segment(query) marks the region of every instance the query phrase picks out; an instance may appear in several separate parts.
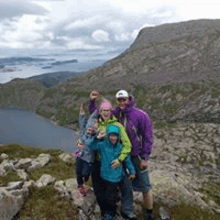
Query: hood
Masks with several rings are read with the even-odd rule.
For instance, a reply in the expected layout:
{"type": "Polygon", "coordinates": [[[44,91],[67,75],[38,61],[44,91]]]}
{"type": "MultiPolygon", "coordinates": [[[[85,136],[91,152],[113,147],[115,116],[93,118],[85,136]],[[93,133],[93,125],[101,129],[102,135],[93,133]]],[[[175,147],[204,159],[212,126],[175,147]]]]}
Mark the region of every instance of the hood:
{"type": "Polygon", "coordinates": [[[119,138],[120,136],[120,128],[118,126],[114,125],[110,125],[108,126],[107,127],[107,134],[108,136],[113,133],[118,135],[119,138]]]}
{"type": "Polygon", "coordinates": [[[122,110],[123,114],[124,112],[125,114],[130,112],[135,105],[135,101],[133,96],[131,94],[129,97],[129,104],[126,108],[122,110]]]}
{"type": "Polygon", "coordinates": [[[134,107],[135,101],[134,97],[131,95],[129,97],[129,103],[128,107],[134,107]]]}

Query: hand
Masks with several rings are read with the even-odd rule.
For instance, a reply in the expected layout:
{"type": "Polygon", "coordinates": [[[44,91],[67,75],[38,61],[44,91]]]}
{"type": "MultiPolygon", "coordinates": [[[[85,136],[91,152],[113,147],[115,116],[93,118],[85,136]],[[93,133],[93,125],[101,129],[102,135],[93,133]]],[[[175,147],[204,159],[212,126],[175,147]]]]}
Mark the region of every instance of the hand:
{"type": "Polygon", "coordinates": [[[114,170],[115,169],[118,168],[121,164],[119,160],[117,159],[116,159],[112,161],[111,166],[114,170]]]}
{"type": "Polygon", "coordinates": [[[88,127],[86,130],[87,134],[92,135],[96,132],[95,131],[93,127],[88,127]]]}
{"type": "Polygon", "coordinates": [[[133,181],[135,179],[135,175],[130,175],[129,178],[130,181],[133,181]]]}
{"type": "Polygon", "coordinates": [[[90,94],[90,99],[94,101],[96,101],[99,96],[99,92],[96,90],[92,90],[90,94]]]}
{"type": "Polygon", "coordinates": [[[80,141],[78,141],[76,145],[77,147],[77,148],[81,149],[85,149],[87,147],[80,141]]]}
{"type": "Polygon", "coordinates": [[[101,139],[105,137],[106,136],[106,132],[104,131],[100,131],[97,136],[97,139],[101,139]]]}
{"type": "Polygon", "coordinates": [[[141,169],[144,169],[149,167],[149,161],[147,160],[141,160],[140,165],[139,165],[141,169]]]}
{"type": "Polygon", "coordinates": [[[85,115],[84,104],[81,104],[80,106],[80,110],[79,114],[81,115],[85,115]]]}

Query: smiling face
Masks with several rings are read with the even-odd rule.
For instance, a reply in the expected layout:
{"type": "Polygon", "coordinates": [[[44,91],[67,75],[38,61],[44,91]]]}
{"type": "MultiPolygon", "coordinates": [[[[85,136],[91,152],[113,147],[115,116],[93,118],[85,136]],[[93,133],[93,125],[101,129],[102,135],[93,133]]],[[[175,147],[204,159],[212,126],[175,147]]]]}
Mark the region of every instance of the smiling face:
{"type": "Polygon", "coordinates": [[[107,108],[109,109],[102,109],[100,112],[100,114],[103,120],[108,120],[111,116],[111,109],[107,108]]]}
{"type": "Polygon", "coordinates": [[[118,105],[119,108],[123,110],[124,109],[129,105],[129,98],[117,98],[116,101],[118,105]]]}
{"type": "Polygon", "coordinates": [[[118,140],[118,136],[115,134],[113,133],[109,135],[109,139],[112,144],[115,145],[116,144],[118,140]]]}

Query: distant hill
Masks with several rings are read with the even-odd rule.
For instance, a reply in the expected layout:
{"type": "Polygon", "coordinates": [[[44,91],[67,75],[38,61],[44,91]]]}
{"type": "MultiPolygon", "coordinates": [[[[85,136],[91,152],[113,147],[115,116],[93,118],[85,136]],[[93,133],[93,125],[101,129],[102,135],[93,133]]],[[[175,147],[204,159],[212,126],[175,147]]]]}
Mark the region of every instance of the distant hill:
{"type": "Polygon", "coordinates": [[[35,81],[40,83],[44,85],[45,87],[50,88],[56,85],[65,80],[67,80],[74,76],[81,74],[77,72],[54,72],[52,73],[48,73],[35,76],[27,78],[28,79],[32,81],[35,81]]]}
{"type": "Polygon", "coordinates": [[[0,105],[1,107],[8,106],[14,106],[21,107],[25,109],[34,111],[39,104],[40,99],[42,98],[46,90],[44,86],[37,82],[30,82],[30,80],[16,78],[11,81],[11,82],[3,84],[0,84],[0,105]]]}
{"type": "Polygon", "coordinates": [[[109,99],[114,101],[114,95],[117,90],[122,88],[128,90],[133,93],[136,99],[137,106],[142,108],[148,111],[151,117],[153,122],[164,123],[168,122],[173,123],[178,121],[197,122],[205,122],[220,123],[220,78],[219,74],[220,66],[220,20],[195,20],[185,22],[161,25],[142,29],[133,44],[123,53],[99,67],[78,76],[73,77],[56,85],[51,88],[44,90],[44,94],[35,109],[37,113],[42,115],[61,124],[72,124],[78,119],[78,104],[84,102],[88,102],[88,95],[92,88],[97,88],[109,99]]]}

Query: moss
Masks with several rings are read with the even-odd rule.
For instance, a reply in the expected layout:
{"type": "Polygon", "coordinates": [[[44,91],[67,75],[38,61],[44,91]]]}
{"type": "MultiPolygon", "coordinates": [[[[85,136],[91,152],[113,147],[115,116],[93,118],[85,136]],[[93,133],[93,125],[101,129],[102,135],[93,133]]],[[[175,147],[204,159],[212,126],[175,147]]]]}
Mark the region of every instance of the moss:
{"type": "Polygon", "coordinates": [[[202,188],[199,189],[199,192],[201,192],[207,195],[208,197],[209,198],[213,200],[218,204],[220,205],[220,185],[219,185],[212,183],[205,183],[207,184],[203,184],[202,188]]]}
{"type": "Polygon", "coordinates": [[[220,91],[214,91],[211,93],[211,97],[214,98],[218,98],[220,95],[220,91]]]}
{"type": "Polygon", "coordinates": [[[159,92],[164,93],[173,89],[173,86],[171,85],[167,85],[163,86],[159,88],[159,92]]]}
{"type": "Polygon", "coordinates": [[[155,129],[159,129],[170,128],[175,128],[176,127],[176,123],[173,123],[163,122],[158,121],[154,123],[153,126],[155,129]]]}
{"type": "Polygon", "coordinates": [[[173,207],[170,209],[171,215],[171,219],[180,220],[212,220],[216,219],[216,220],[220,218],[220,215],[216,213],[212,213],[207,209],[202,209],[198,207],[182,203],[173,207]]]}

